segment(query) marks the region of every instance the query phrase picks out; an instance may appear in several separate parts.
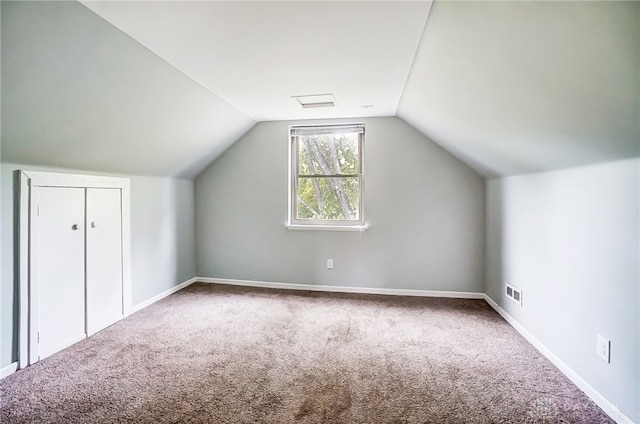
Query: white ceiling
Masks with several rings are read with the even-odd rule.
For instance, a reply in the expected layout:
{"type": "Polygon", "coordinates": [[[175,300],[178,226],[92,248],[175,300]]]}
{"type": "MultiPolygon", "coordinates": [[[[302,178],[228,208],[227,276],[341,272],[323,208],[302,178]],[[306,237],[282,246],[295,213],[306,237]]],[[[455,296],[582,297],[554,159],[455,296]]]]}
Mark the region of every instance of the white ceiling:
{"type": "Polygon", "coordinates": [[[549,170],[640,156],[640,2],[594,1],[541,2],[443,1],[289,1],[281,2],[153,1],[137,2],[2,2],[2,161],[147,175],[194,176],[258,121],[397,115],[489,178],[549,170]],[[333,108],[302,109],[293,95],[334,93],[338,105],[333,108]]]}
{"type": "Polygon", "coordinates": [[[231,103],[257,121],[395,115],[429,12],[431,1],[403,2],[313,2],[297,1],[275,2],[184,2],[176,1],[137,2],[83,1],[86,6],[202,85],[231,103]],[[337,107],[309,110],[304,108],[291,96],[333,93],[337,107]],[[361,105],[374,105],[365,110],[361,105]]]}
{"type": "Polygon", "coordinates": [[[398,111],[400,117],[487,176],[503,176],[564,168],[640,156],[640,2],[438,2],[434,3],[420,48],[398,111]]]}

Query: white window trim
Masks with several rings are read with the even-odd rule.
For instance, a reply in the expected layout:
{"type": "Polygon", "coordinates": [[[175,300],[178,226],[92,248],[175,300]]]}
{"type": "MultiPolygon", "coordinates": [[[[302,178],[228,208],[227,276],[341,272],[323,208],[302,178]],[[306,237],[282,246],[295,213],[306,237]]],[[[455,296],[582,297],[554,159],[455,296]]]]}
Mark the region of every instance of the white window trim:
{"type": "Polygon", "coordinates": [[[306,224],[302,225],[294,224],[287,224],[286,227],[290,230],[300,230],[323,231],[346,231],[361,232],[366,230],[370,227],[368,224],[360,225],[326,225],[306,224]]]}
{"type": "Polygon", "coordinates": [[[340,231],[366,231],[369,227],[365,220],[364,193],[365,193],[364,134],[365,130],[364,123],[340,123],[338,124],[296,125],[289,126],[288,141],[288,220],[285,226],[291,230],[340,231]],[[359,139],[359,151],[360,169],[359,173],[360,199],[359,208],[360,216],[360,220],[300,220],[295,218],[296,210],[294,202],[296,198],[297,162],[297,145],[296,138],[293,134],[293,129],[329,128],[331,127],[362,127],[362,133],[359,139]]]}

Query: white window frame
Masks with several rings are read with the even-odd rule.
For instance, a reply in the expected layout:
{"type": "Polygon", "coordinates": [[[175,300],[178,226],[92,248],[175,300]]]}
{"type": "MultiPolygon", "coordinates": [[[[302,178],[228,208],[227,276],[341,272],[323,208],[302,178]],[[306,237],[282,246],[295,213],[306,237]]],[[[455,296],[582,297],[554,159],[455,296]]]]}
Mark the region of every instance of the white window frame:
{"type": "Polygon", "coordinates": [[[365,222],[364,199],[365,188],[364,179],[364,143],[365,127],[363,123],[351,123],[347,124],[298,125],[289,125],[289,171],[288,219],[287,228],[295,230],[327,230],[350,231],[361,231],[368,228],[365,222]],[[299,145],[298,140],[298,135],[318,135],[345,132],[345,130],[351,130],[358,133],[358,150],[359,168],[357,174],[349,175],[318,175],[319,178],[336,178],[357,177],[359,181],[360,194],[359,199],[359,220],[335,220],[297,219],[297,186],[299,177],[298,170],[299,145]]]}

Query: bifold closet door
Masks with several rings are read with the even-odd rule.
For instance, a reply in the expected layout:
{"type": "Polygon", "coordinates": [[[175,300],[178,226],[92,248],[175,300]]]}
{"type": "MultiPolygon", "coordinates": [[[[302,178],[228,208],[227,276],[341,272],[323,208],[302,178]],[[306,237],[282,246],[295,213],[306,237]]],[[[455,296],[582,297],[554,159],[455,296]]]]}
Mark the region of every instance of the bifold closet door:
{"type": "Polygon", "coordinates": [[[32,205],[36,210],[38,233],[35,259],[37,263],[35,281],[37,285],[37,307],[38,339],[37,358],[42,359],[86,337],[85,326],[85,270],[84,266],[85,238],[85,188],[34,187],[37,202],[32,205]]]}
{"type": "Polygon", "coordinates": [[[86,283],[87,315],[87,334],[91,335],[123,318],[122,230],[121,199],[121,189],[88,188],[86,192],[86,217],[87,221],[86,238],[86,283]]]}

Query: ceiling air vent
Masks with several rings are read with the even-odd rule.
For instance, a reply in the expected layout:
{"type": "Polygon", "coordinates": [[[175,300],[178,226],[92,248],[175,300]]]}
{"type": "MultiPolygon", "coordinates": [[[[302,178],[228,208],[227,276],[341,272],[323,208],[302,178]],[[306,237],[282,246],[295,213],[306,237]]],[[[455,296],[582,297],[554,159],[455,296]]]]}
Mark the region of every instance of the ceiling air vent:
{"type": "Polygon", "coordinates": [[[300,104],[304,108],[334,107],[336,104],[333,94],[319,94],[315,95],[309,95],[293,96],[300,104]]]}

